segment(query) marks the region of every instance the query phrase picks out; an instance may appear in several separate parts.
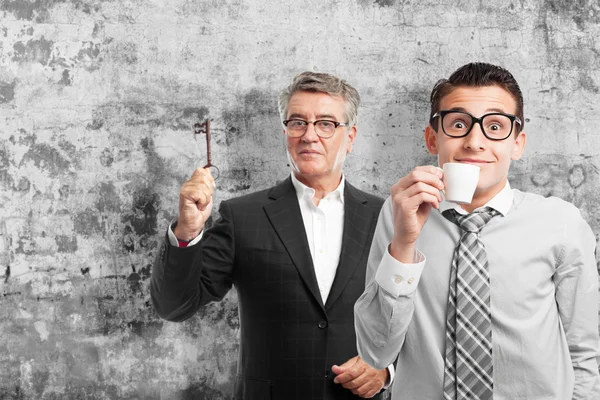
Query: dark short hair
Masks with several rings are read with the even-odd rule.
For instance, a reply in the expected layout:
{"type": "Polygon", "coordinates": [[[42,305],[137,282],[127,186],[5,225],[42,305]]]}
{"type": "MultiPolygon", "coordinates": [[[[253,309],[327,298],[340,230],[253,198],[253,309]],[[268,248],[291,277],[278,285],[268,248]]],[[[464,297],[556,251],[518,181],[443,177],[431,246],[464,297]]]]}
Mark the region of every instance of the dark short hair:
{"type": "Polygon", "coordinates": [[[356,125],[357,121],[358,108],[360,103],[360,97],[357,90],[344,80],[331,74],[306,71],[295,76],[290,85],[282,90],[279,96],[279,108],[280,116],[282,121],[287,118],[288,105],[289,101],[293,94],[300,91],[319,92],[326,93],[332,96],[341,97],[345,103],[345,118],[350,127],[356,125]]]}
{"type": "Polygon", "coordinates": [[[520,88],[517,82],[511,73],[502,67],[486,63],[478,62],[474,62],[465,65],[456,70],[448,79],[441,79],[435,85],[430,96],[431,110],[429,122],[432,127],[436,130],[432,116],[440,110],[440,104],[442,99],[458,87],[474,87],[499,86],[508,92],[512,96],[516,103],[516,110],[515,115],[521,120],[521,124],[517,124],[516,133],[521,132],[524,126],[523,96],[520,88]]]}

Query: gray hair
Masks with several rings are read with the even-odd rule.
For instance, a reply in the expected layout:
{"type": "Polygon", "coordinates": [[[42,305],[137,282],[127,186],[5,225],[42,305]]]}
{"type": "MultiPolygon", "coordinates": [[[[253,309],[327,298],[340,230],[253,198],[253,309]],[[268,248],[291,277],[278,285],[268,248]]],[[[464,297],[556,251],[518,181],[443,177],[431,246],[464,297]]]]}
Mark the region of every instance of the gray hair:
{"type": "Polygon", "coordinates": [[[332,96],[341,97],[345,103],[345,113],[346,121],[350,127],[356,125],[358,108],[360,101],[360,97],[358,91],[344,80],[330,74],[306,71],[295,76],[289,86],[281,91],[278,99],[280,116],[282,121],[286,119],[289,101],[293,94],[299,91],[319,92],[326,93],[332,96]]]}

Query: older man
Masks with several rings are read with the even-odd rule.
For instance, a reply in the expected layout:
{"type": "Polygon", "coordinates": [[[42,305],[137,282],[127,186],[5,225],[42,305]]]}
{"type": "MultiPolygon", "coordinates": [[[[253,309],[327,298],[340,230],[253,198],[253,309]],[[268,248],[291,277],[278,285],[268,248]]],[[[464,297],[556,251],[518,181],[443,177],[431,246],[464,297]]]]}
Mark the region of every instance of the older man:
{"type": "Polygon", "coordinates": [[[173,321],[184,321],[205,304],[221,300],[234,284],[238,293],[241,324],[241,343],[234,397],[247,400],[286,399],[347,399],[376,396],[392,377],[393,367],[375,371],[358,357],[353,326],[353,305],[364,289],[367,258],[382,200],[352,187],[343,177],[342,168],[346,156],[351,150],[357,133],[356,120],[359,97],[357,91],[343,80],[329,74],[306,72],[295,77],[291,85],[280,94],[279,105],[292,172],[290,177],[270,189],[222,202],[219,211],[221,217],[213,227],[204,231],[204,225],[211,213],[214,182],[208,169],[197,169],[180,190],[179,218],[166,235],[153,269],[151,290],[154,307],[161,317],[173,321]]]}

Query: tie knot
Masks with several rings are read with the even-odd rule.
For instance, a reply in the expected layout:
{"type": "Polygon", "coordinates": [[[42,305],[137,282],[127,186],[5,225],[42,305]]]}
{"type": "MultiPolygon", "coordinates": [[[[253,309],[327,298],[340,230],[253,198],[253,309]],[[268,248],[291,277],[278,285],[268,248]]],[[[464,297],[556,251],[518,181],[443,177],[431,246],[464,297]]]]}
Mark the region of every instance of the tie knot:
{"type": "Polygon", "coordinates": [[[446,218],[460,227],[463,231],[468,232],[477,233],[495,216],[499,214],[497,211],[489,207],[484,208],[484,209],[476,211],[470,214],[463,215],[452,209],[448,210],[443,213],[446,218]]]}

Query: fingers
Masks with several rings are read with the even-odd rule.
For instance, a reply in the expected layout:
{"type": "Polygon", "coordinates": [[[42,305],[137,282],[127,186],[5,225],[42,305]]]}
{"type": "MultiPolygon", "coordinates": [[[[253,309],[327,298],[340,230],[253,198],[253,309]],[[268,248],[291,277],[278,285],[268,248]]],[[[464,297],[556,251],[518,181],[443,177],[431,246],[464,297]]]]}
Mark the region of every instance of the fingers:
{"type": "Polygon", "coordinates": [[[445,187],[442,181],[443,171],[439,168],[429,165],[416,167],[394,185],[391,190],[391,196],[394,234],[389,249],[392,256],[399,261],[407,263],[413,263],[416,242],[425,223],[429,217],[432,207],[438,209],[442,198],[440,191],[445,187]]]}
{"type": "Polygon", "coordinates": [[[439,188],[427,183],[420,181],[410,186],[404,190],[395,194],[394,197],[398,199],[395,200],[406,199],[410,199],[414,197],[423,201],[428,201],[432,197],[436,198],[439,203],[442,199],[439,188]],[[418,197],[423,194],[425,196],[418,197]]]}
{"type": "Polygon", "coordinates": [[[215,187],[215,182],[208,168],[198,168],[193,173],[189,180],[184,183],[180,192],[180,199],[184,200],[184,205],[195,204],[198,210],[205,210],[212,198],[213,191],[215,187]]]}
{"type": "Polygon", "coordinates": [[[444,187],[442,179],[443,171],[439,168],[432,166],[421,166],[415,168],[408,174],[397,182],[391,189],[391,197],[395,204],[402,204],[404,208],[416,211],[421,203],[430,203],[434,208],[438,208],[439,204],[442,200],[440,192],[444,187]]]}
{"type": "Polygon", "coordinates": [[[198,168],[192,174],[190,178],[181,187],[179,199],[179,215],[175,233],[178,238],[184,239],[197,236],[202,230],[206,221],[210,215],[212,208],[212,199],[215,183],[213,178],[208,168],[198,168]]]}
{"type": "Polygon", "coordinates": [[[361,364],[357,362],[361,359],[357,356],[350,359],[339,367],[334,365],[332,368],[332,372],[333,372],[338,376],[334,379],[334,383],[338,383],[345,387],[344,385],[349,382],[357,378],[362,372],[361,364]]]}
{"type": "Polygon", "coordinates": [[[415,184],[421,182],[430,186],[437,188],[437,190],[441,190],[445,187],[442,180],[443,172],[440,168],[430,165],[426,166],[418,166],[397,182],[392,188],[392,192],[405,190],[415,184]]]}
{"type": "Polygon", "coordinates": [[[380,391],[384,384],[387,373],[384,371],[378,371],[371,367],[358,357],[350,360],[352,364],[346,363],[339,367],[335,366],[331,367],[333,372],[339,371],[339,375],[334,380],[334,382],[340,384],[345,388],[352,391],[356,395],[366,398],[371,398],[380,391]],[[349,365],[346,367],[342,366],[349,365]]]}

